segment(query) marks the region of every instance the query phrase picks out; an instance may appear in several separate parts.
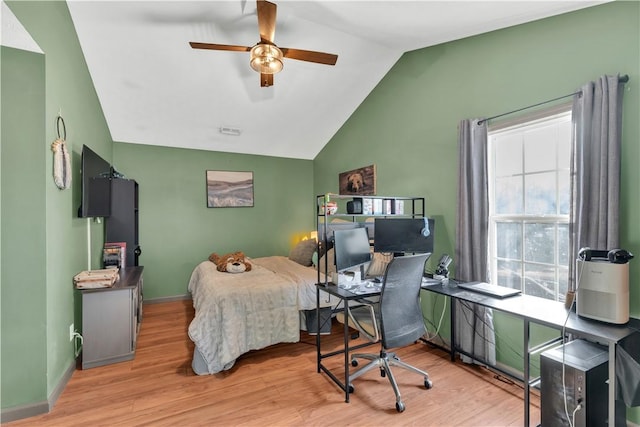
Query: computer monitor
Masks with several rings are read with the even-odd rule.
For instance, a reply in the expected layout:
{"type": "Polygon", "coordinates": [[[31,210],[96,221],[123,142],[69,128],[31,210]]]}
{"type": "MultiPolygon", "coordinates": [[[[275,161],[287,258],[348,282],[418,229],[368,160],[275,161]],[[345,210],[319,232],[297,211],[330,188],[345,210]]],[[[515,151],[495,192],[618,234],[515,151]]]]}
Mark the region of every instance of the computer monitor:
{"type": "Polygon", "coordinates": [[[340,230],[344,230],[358,228],[365,228],[367,231],[369,239],[373,239],[373,233],[374,223],[355,222],[347,221],[337,221],[335,222],[322,223],[318,224],[318,235],[322,239],[326,238],[327,249],[333,247],[334,235],[335,231],[340,230]]]}
{"type": "Polygon", "coordinates": [[[429,229],[429,235],[425,237],[422,232],[425,227],[424,218],[376,218],[374,230],[374,252],[389,252],[397,254],[410,253],[422,253],[433,252],[434,246],[434,219],[428,219],[429,229]]]}
{"type": "Polygon", "coordinates": [[[334,247],[336,266],[336,271],[341,272],[352,269],[356,267],[362,266],[371,260],[371,254],[368,235],[366,228],[359,228],[336,230],[334,232],[334,247]]]}

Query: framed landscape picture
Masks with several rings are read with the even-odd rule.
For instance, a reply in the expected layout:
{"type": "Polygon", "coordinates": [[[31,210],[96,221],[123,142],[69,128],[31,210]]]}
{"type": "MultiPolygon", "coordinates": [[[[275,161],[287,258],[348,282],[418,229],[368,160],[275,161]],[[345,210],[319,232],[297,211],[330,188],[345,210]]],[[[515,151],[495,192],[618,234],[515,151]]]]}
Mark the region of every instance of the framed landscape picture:
{"type": "Polygon", "coordinates": [[[207,208],[228,207],[253,207],[254,203],[253,178],[253,172],[233,171],[218,171],[206,170],[207,204],[207,208]]]}
{"type": "Polygon", "coordinates": [[[367,166],[345,172],[339,173],[339,195],[376,195],[376,172],[375,165],[367,166]]]}

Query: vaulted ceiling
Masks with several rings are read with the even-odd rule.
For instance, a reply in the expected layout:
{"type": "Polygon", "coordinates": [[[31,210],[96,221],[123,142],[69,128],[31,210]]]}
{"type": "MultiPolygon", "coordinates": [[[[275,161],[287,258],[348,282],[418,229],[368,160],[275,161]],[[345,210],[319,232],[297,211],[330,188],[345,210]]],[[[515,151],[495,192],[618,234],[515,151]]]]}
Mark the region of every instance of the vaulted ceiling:
{"type": "Polygon", "coordinates": [[[336,66],[330,66],[284,58],[284,70],[274,76],[274,86],[260,88],[259,75],[249,67],[249,52],[198,50],[190,48],[189,41],[252,46],[260,40],[257,23],[256,2],[251,0],[205,1],[71,1],[67,4],[113,139],[120,142],[307,159],[313,159],[405,52],[595,5],[600,1],[278,1],[274,42],[279,46],[338,54],[336,66]],[[220,133],[223,128],[231,129],[239,135],[220,133]]]}

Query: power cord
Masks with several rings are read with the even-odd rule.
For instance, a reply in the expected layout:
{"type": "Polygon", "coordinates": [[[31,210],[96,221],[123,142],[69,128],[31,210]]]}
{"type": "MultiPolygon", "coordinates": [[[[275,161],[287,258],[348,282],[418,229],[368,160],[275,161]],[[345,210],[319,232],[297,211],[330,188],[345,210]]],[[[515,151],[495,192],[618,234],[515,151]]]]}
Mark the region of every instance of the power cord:
{"type": "Polygon", "coordinates": [[[582,409],[581,401],[578,401],[578,404],[572,413],[571,427],[575,425],[575,415],[578,411],[582,409]]]}
{"type": "Polygon", "coordinates": [[[74,351],[75,357],[76,359],[79,355],[82,349],[83,343],[83,338],[81,334],[77,332],[73,332],[74,351]],[[78,343],[79,341],[79,345],[78,347],[78,343]]]}
{"type": "Polygon", "coordinates": [[[436,327],[433,335],[430,335],[429,331],[427,330],[426,334],[428,340],[432,340],[437,337],[440,336],[440,330],[446,310],[446,303],[443,303],[442,311],[437,325],[436,327]]]}
{"type": "MultiPolygon", "coordinates": [[[[517,348],[506,338],[497,333],[493,327],[483,318],[479,316],[474,312],[472,303],[469,303],[465,301],[458,301],[458,303],[469,311],[473,319],[470,319],[465,310],[461,310],[462,318],[463,316],[465,322],[470,328],[474,328],[474,320],[479,321],[482,325],[493,333],[495,337],[495,340],[488,339],[477,332],[475,332],[475,339],[479,339],[488,344],[496,345],[499,341],[504,347],[508,349],[519,358],[523,358],[524,356],[518,348],[517,348]]],[[[539,366],[532,361],[530,361],[531,367],[534,369],[539,369],[539,366]]]]}
{"type": "MultiPolygon", "coordinates": [[[[562,385],[564,405],[565,414],[570,427],[574,427],[575,413],[582,408],[581,402],[579,399],[578,404],[573,412],[571,417],[569,416],[566,383],[566,371],[565,356],[566,348],[564,343],[562,349],[562,385]]],[[[568,309],[566,317],[562,327],[562,338],[565,339],[566,335],[566,325],[571,314],[573,307],[576,303],[577,292],[585,263],[583,262],[579,271],[576,272],[576,288],[574,291],[576,297],[574,297],[568,309]]]]}

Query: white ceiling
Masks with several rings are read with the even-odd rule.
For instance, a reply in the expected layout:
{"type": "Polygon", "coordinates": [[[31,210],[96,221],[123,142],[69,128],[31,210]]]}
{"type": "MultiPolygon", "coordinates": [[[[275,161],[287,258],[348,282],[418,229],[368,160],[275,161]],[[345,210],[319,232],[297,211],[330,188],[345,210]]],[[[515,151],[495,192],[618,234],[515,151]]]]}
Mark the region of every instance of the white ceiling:
{"type": "Polygon", "coordinates": [[[8,7],[3,0],[0,0],[0,45],[23,50],[39,53],[43,53],[39,46],[37,44],[8,7]]]}
{"type": "Polygon", "coordinates": [[[337,65],[331,66],[286,59],[283,71],[274,75],[274,87],[260,88],[258,74],[250,69],[248,52],[193,50],[189,41],[250,46],[259,41],[255,0],[210,1],[92,1],[68,0],[68,5],[112,138],[119,142],[307,159],[313,159],[401,56],[405,52],[602,3],[597,1],[276,1],[278,8],[275,43],[282,47],[321,51],[339,55],[337,65]],[[219,131],[222,126],[240,129],[240,136],[223,135],[219,131]]]}

